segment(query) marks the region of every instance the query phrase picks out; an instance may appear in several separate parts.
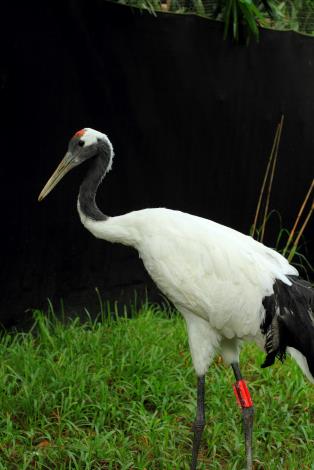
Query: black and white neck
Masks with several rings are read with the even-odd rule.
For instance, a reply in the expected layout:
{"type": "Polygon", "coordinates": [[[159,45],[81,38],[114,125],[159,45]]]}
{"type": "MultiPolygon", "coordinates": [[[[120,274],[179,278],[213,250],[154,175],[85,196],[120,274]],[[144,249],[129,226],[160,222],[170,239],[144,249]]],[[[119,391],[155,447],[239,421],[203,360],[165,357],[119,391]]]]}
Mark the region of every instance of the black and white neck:
{"type": "Polygon", "coordinates": [[[113,148],[111,143],[107,136],[91,129],[86,129],[85,133],[79,141],[84,142],[84,150],[87,151],[93,152],[89,164],[90,166],[87,174],[80,187],[78,199],[78,208],[80,215],[85,217],[94,221],[104,221],[108,219],[107,215],[103,214],[96,204],[96,194],[99,186],[107,172],[111,169],[113,157],[113,148]]]}

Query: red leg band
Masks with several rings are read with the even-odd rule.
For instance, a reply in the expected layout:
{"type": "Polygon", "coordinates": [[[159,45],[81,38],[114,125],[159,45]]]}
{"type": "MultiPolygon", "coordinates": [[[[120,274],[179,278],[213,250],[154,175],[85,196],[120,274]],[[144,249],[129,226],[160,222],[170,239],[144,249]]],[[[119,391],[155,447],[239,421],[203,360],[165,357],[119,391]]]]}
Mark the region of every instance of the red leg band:
{"type": "Polygon", "coordinates": [[[253,406],[253,402],[250,395],[248,388],[244,379],[242,379],[238,381],[233,386],[234,392],[238,403],[241,408],[248,408],[253,406]]]}

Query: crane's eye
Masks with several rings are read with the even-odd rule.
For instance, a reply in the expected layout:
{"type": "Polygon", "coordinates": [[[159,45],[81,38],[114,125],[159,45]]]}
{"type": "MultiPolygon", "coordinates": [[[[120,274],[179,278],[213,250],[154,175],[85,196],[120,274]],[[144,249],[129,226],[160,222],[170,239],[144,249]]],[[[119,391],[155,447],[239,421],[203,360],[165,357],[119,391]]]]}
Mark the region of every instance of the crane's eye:
{"type": "Polygon", "coordinates": [[[82,147],[84,146],[85,142],[81,140],[78,142],[78,144],[81,148],[82,147]]]}

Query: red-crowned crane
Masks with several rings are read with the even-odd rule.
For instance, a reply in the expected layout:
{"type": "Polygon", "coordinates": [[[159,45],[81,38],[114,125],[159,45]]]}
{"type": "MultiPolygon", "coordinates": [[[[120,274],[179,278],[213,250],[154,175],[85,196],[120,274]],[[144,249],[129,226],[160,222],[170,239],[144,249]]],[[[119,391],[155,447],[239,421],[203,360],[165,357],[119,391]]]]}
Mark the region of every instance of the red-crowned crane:
{"type": "Polygon", "coordinates": [[[283,359],[287,351],[294,358],[310,381],[314,383],[314,290],[310,284],[300,278],[296,269],[281,255],[250,237],[215,222],[185,213],[163,208],[145,209],[114,217],[105,216],[97,206],[95,200],[96,191],[103,178],[111,168],[114,154],[112,144],[106,135],[88,127],[77,132],[70,140],[67,153],[41,192],[39,200],[43,199],[56,185],[68,171],[86,161],[89,165],[88,173],[80,187],[77,206],[82,224],[96,237],[107,241],[131,246],[137,249],[146,269],[159,288],[173,303],[183,316],[186,322],[193,364],[198,378],[197,387],[197,406],[192,453],[191,470],[196,470],[199,447],[205,423],[204,399],[205,391],[205,375],[216,354],[220,353],[226,363],[232,366],[236,380],[234,388],[237,399],[242,408],[247,464],[247,469],[251,470],[253,465],[252,456],[253,404],[239,366],[239,351],[243,340],[254,341],[265,349],[267,355],[263,367],[272,365],[276,357],[283,359]]]}

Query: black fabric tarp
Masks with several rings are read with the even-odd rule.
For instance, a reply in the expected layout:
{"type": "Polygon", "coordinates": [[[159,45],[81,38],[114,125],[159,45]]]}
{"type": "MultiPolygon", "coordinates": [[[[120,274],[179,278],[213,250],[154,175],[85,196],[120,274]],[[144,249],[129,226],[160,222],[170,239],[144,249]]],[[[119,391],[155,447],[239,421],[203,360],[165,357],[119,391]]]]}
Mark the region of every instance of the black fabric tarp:
{"type": "MultiPolygon", "coordinates": [[[[7,326],[30,314],[28,309],[45,307],[49,297],[57,308],[62,298],[67,312],[81,312],[86,306],[93,314],[98,310],[95,286],[99,288],[101,296],[123,303],[133,299],[135,288],[142,296],[147,285],[150,299],[160,299],[134,250],[94,239],[80,224],[76,211],[76,196],[85,168],[78,169],[67,177],[43,203],[37,203],[38,193],[64,154],[68,140],[75,131],[83,127],[93,127],[108,134],[115,148],[114,166],[100,190],[98,204],[106,214],[115,215],[142,208],[163,206],[186,211],[218,221],[247,233],[253,220],[258,194],[271,148],[276,125],[283,113],[285,120],[270,206],[279,211],[284,227],[290,228],[313,176],[314,148],[314,39],[291,32],[261,31],[260,43],[252,42],[248,47],[223,40],[223,25],[192,15],[159,14],[154,15],[100,0],[70,0],[62,2],[8,3],[2,6],[1,55],[1,157],[2,167],[1,190],[1,277],[0,318],[7,326]]],[[[268,243],[274,245],[278,224],[275,217],[267,224],[268,243]]],[[[308,249],[313,248],[313,224],[307,228],[308,249]]]]}

